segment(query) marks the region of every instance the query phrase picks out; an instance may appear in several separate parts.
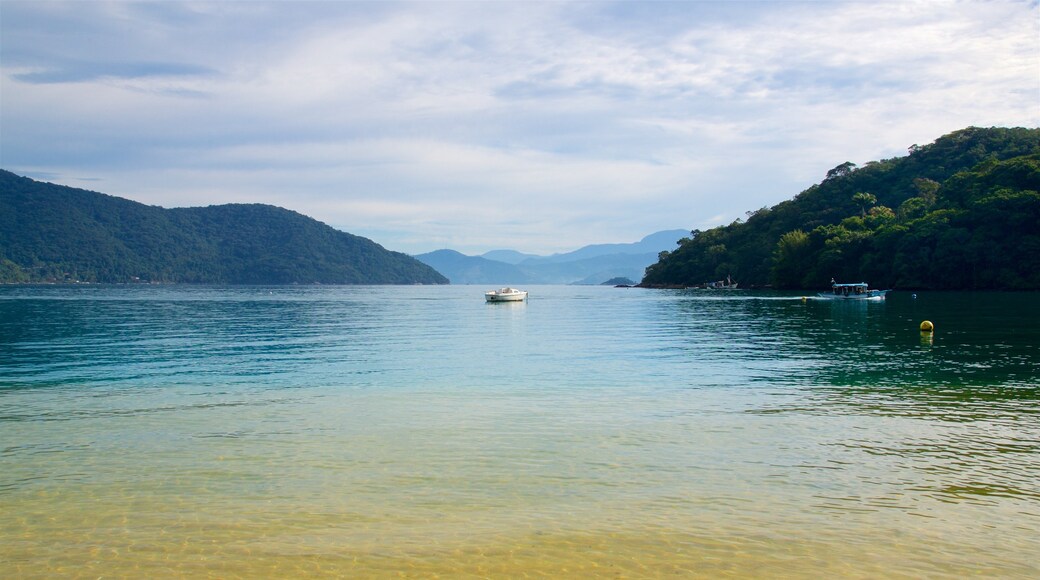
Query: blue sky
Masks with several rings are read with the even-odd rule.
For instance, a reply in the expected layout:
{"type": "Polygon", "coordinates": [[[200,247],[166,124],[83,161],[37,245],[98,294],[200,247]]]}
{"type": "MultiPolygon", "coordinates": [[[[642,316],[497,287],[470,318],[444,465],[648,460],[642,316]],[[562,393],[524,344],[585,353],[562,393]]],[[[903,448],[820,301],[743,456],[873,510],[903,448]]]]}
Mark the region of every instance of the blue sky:
{"type": "Polygon", "coordinates": [[[839,164],[892,157],[965,126],[1040,126],[1040,12],[1036,1],[952,2],[373,2],[0,2],[0,167],[20,174],[167,207],[255,201],[287,207],[400,252],[418,253],[449,247],[472,255],[503,247],[542,255],[596,243],[635,241],[659,229],[715,227],[792,197],[839,164]]]}

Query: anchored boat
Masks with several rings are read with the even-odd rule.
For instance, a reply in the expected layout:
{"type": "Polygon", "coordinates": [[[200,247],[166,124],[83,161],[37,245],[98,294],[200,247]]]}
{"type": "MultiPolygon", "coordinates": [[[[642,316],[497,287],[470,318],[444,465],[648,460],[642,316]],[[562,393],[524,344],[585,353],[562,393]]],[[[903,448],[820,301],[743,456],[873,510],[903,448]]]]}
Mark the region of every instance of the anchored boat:
{"type": "Polygon", "coordinates": [[[709,289],[737,289],[738,283],[732,281],[728,274],[725,281],[720,280],[713,282],[709,282],[704,285],[704,288],[709,289]]]}
{"type": "Polygon", "coordinates": [[[485,298],[487,302],[513,302],[522,301],[526,299],[528,292],[509,287],[505,287],[500,289],[485,292],[485,298]]]}

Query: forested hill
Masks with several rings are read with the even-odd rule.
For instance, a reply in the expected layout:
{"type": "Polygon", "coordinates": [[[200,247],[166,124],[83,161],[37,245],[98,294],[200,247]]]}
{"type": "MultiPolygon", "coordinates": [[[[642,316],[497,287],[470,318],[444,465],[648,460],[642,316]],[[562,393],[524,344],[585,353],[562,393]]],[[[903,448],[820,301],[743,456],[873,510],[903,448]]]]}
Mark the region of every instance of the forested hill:
{"type": "Polygon", "coordinates": [[[192,208],[164,209],[90,191],[38,182],[0,169],[0,282],[141,282],[255,284],[445,284],[448,280],[426,265],[402,253],[388,251],[371,240],[345,233],[295,212],[269,205],[239,204],[192,208]]]}
{"type": "Polygon", "coordinates": [[[910,147],[908,156],[867,163],[861,167],[847,161],[828,172],[824,181],[773,207],[748,212],[748,219],[705,231],[695,231],[672,252],[663,252],[658,262],[647,269],[643,286],[688,286],[731,277],[742,285],[801,289],[826,287],[831,279],[852,282],[867,281],[874,287],[913,289],[1040,289],[1040,129],[972,127],[943,136],[930,145],[910,147]]]}

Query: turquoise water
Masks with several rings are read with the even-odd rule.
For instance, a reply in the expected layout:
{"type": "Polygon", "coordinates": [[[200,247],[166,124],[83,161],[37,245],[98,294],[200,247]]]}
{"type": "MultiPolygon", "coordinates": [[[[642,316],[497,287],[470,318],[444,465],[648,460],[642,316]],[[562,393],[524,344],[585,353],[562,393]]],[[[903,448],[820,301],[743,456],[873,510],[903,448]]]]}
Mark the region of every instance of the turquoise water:
{"type": "Polygon", "coordinates": [[[893,293],[885,303],[824,302],[783,294],[535,286],[527,303],[484,304],[481,287],[280,287],[0,287],[0,574],[6,577],[277,576],[503,576],[958,577],[966,575],[1035,578],[1040,570],[1040,294],[893,293]],[[934,336],[917,331],[925,318],[936,324],[934,336]]]}

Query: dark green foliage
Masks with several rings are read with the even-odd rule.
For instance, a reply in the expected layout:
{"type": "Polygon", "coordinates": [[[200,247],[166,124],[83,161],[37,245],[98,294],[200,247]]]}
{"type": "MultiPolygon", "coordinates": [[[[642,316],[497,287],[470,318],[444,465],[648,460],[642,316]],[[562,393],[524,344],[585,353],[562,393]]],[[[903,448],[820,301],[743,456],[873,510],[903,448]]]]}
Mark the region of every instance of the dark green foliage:
{"type": "Polygon", "coordinates": [[[628,278],[624,277],[615,277],[601,283],[600,285],[615,286],[631,286],[635,285],[635,282],[628,278]]]}
{"type": "Polygon", "coordinates": [[[47,281],[263,284],[376,284],[447,283],[446,279],[431,268],[402,253],[390,252],[370,240],[339,231],[298,213],[268,205],[226,205],[201,208],[165,209],[93,192],[39,182],[0,170],[0,282],[43,282],[47,281]]]}
{"type": "Polygon", "coordinates": [[[744,287],[772,285],[779,288],[805,288],[825,286],[831,278],[846,281],[868,281],[876,287],[955,289],[1040,289],[1040,129],[970,128],[944,136],[931,145],[911,147],[909,156],[868,163],[859,169],[848,161],[830,170],[824,180],[785,202],[749,214],[749,220],[695,233],[649,268],[642,284],[650,286],[694,285],[730,275],[744,287]]]}
{"type": "Polygon", "coordinates": [[[801,230],[794,230],[781,236],[774,253],[773,281],[776,286],[785,287],[799,287],[803,285],[808,273],[807,269],[811,256],[812,249],[809,235],[801,230]]]}

